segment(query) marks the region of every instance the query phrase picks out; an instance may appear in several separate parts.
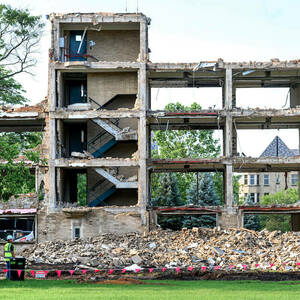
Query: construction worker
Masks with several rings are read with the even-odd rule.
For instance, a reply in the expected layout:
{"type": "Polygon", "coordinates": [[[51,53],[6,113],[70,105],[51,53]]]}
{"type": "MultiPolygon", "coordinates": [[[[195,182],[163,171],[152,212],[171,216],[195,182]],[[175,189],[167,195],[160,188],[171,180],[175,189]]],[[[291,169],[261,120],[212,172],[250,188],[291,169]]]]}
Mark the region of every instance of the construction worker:
{"type": "Polygon", "coordinates": [[[10,275],[11,269],[10,260],[14,257],[15,257],[13,241],[13,236],[8,234],[7,239],[8,242],[7,242],[4,247],[4,257],[6,262],[7,268],[6,278],[9,279],[10,279],[10,275]]]}

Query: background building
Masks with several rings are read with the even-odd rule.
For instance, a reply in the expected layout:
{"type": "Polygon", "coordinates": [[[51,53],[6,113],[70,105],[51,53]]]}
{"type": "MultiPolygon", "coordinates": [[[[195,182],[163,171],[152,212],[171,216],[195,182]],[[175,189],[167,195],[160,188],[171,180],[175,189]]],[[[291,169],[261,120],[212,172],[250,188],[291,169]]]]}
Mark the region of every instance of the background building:
{"type": "MultiPolygon", "coordinates": [[[[293,171],[289,172],[251,173],[247,173],[241,174],[240,173],[241,177],[239,181],[240,187],[240,199],[244,201],[248,199],[255,203],[259,203],[262,196],[275,193],[288,188],[297,188],[298,180],[298,172],[293,171]]],[[[289,149],[285,143],[277,136],[273,140],[267,147],[260,156],[261,158],[266,157],[292,157],[299,154],[299,150],[295,149],[289,149]]]]}

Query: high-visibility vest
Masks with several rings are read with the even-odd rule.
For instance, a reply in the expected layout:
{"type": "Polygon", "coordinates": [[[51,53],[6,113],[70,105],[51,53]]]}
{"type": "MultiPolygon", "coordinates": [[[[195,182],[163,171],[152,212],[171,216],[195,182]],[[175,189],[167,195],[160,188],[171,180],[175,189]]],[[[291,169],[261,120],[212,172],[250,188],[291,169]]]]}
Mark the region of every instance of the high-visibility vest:
{"type": "Polygon", "coordinates": [[[9,260],[13,257],[11,252],[12,244],[13,243],[6,243],[4,247],[4,253],[5,261],[11,261],[9,260]]]}

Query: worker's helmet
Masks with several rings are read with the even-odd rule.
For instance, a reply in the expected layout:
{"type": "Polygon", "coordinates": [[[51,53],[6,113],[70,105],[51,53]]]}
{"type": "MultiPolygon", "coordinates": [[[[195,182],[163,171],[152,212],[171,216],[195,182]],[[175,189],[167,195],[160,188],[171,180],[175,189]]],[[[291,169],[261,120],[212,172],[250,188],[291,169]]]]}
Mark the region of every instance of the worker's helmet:
{"type": "Polygon", "coordinates": [[[7,240],[12,240],[13,238],[13,236],[12,235],[8,235],[7,238],[7,240]]]}

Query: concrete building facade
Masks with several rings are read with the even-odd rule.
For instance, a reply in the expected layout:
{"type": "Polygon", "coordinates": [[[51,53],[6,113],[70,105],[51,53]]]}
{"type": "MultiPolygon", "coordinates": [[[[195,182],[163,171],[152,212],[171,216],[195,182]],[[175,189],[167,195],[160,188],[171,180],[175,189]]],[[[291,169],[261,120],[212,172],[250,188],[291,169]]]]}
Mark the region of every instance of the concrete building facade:
{"type": "MultiPolygon", "coordinates": [[[[236,130],[249,129],[300,128],[300,79],[299,75],[300,61],[241,62],[207,61],[192,63],[153,63],[149,61],[148,34],[149,18],[142,14],[127,14],[93,13],[89,14],[50,14],[51,30],[51,48],[49,52],[49,85],[47,102],[34,108],[0,112],[2,131],[11,131],[12,126],[18,131],[39,131],[46,128],[41,152],[49,163],[38,166],[37,191],[44,189],[44,199],[21,208],[23,204],[13,217],[25,216],[28,212],[21,209],[36,209],[36,213],[30,210],[35,219],[36,240],[40,241],[78,237],[89,237],[104,233],[144,232],[156,226],[157,214],[217,214],[217,225],[225,228],[242,226],[242,215],[250,211],[260,213],[260,207],[251,208],[235,206],[233,198],[233,172],[251,173],[255,174],[300,171],[300,156],[283,157],[262,157],[254,158],[238,156],[236,146],[236,130]],[[223,207],[153,208],[151,204],[151,174],[155,172],[217,172],[223,173],[223,207]],[[183,130],[223,130],[223,154],[218,158],[176,159],[151,159],[151,132],[155,130],[183,130]],[[157,111],[151,109],[151,88],[188,88],[217,87],[222,89],[222,108],[188,112],[177,112],[157,111]],[[236,107],[236,90],[240,88],[265,88],[270,87],[289,87],[291,91],[291,107],[285,110],[263,109],[243,109],[236,107]],[[86,201],[84,207],[78,207],[79,187],[83,182],[85,187],[86,201]]],[[[300,207],[288,207],[283,211],[294,216],[294,229],[298,231],[300,207]]],[[[266,213],[282,213],[282,209],[272,207],[266,213]]],[[[1,207],[1,216],[8,216],[9,208],[1,207]]]]}
{"type": "MultiPolygon", "coordinates": [[[[273,194],[285,190],[289,188],[298,188],[298,172],[294,171],[282,173],[283,172],[265,173],[248,173],[240,174],[240,178],[239,183],[240,186],[239,197],[241,201],[250,201],[254,203],[259,203],[261,198],[266,195],[273,194]]],[[[298,149],[289,149],[285,143],[277,136],[276,136],[270,144],[266,148],[260,156],[261,157],[291,157],[300,155],[298,149]]]]}

